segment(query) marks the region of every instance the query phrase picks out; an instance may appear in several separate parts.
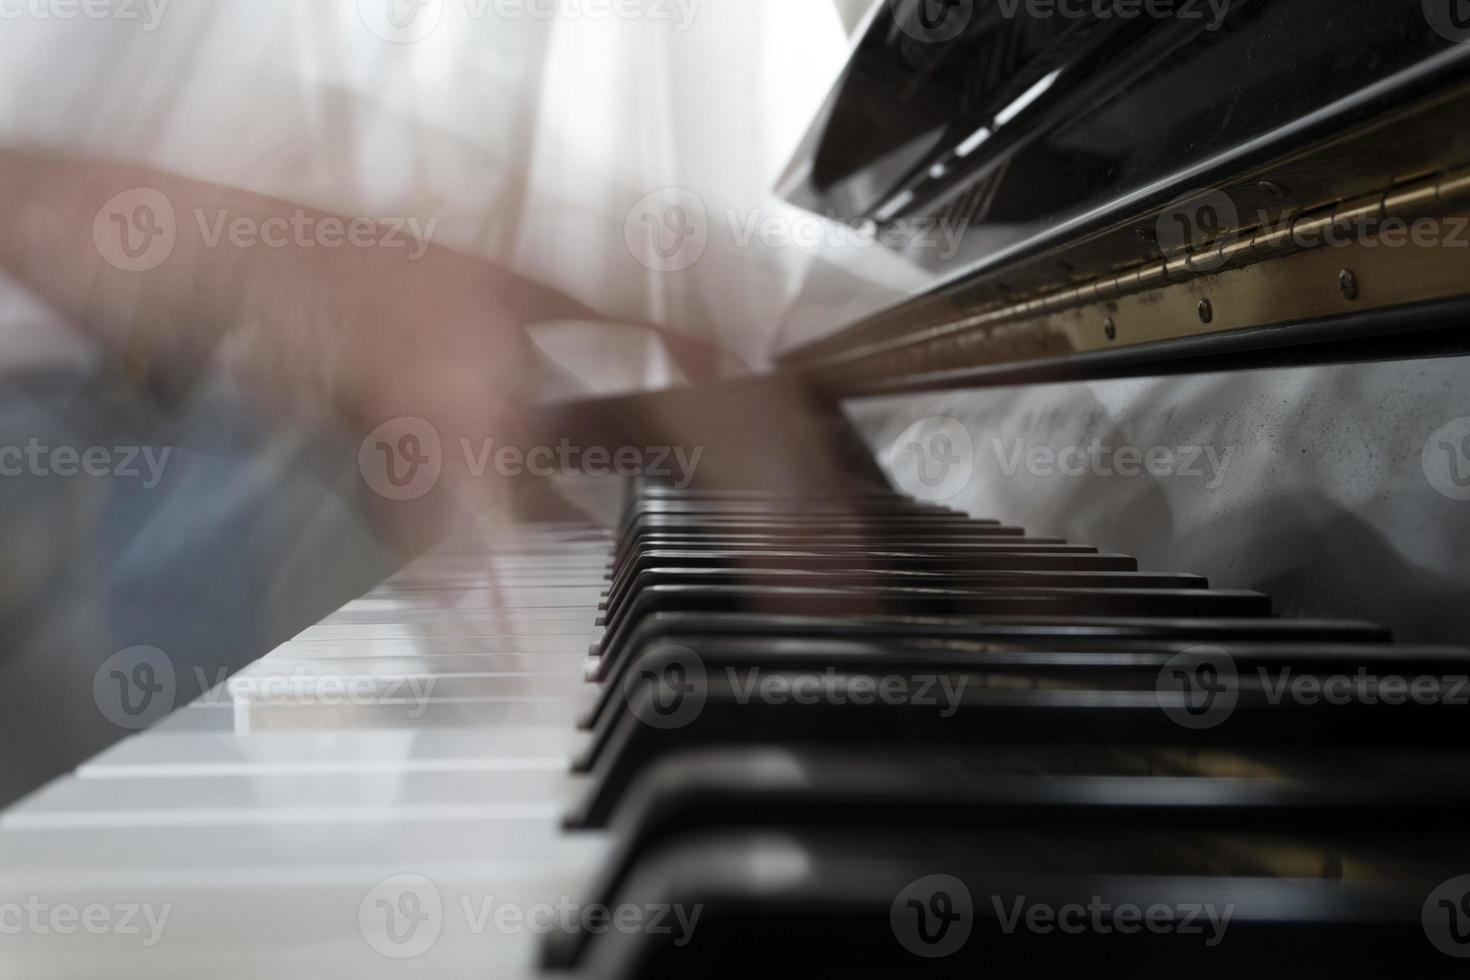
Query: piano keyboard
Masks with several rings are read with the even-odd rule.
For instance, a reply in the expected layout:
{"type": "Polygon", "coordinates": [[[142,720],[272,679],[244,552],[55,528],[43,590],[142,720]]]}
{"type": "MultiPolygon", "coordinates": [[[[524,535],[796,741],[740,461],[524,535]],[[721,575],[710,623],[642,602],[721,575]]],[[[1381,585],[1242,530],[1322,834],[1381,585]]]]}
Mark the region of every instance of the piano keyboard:
{"type": "Polygon", "coordinates": [[[1213,589],[1199,577],[1139,571],[1135,560],[872,491],[788,497],[637,486],[612,529],[532,524],[426,557],[154,729],[120,744],[0,818],[0,962],[17,977],[665,977],[999,975],[1149,974],[1343,976],[1391,968],[1417,977],[1459,973],[1470,950],[1470,779],[1465,772],[1467,651],[1396,647],[1374,623],[1277,619],[1266,595],[1213,589]]]}

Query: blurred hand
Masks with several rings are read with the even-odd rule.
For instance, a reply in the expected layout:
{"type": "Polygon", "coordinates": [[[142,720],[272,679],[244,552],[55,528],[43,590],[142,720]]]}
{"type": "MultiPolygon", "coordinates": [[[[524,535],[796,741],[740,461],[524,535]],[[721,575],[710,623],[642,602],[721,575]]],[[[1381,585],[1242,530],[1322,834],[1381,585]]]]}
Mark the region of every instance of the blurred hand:
{"type": "MultiPolygon", "coordinates": [[[[221,365],[265,402],[313,423],[340,422],[359,438],[393,419],[418,418],[432,425],[445,445],[443,481],[449,497],[462,504],[493,500],[505,487],[488,474],[471,475],[453,445],[522,444],[526,410],[544,373],[525,327],[544,320],[600,320],[596,311],[558,291],[526,280],[491,262],[395,233],[403,247],[379,247],[391,229],[356,223],[289,202],[130,164],[69,158],[19,149],[0,150],[0,204],[9,219],[0,231],[0,267],[118,354],[138,380],[195,378],[210,364],[221,365]],[[295,224],[314,229],[354,227],[364,245],[304,243],[288,235],[295,224]],[[229,236],[236,225],[276,236],[270,246],[236,247],[229,236]]],[[[407,550],[418,549],[441,526],[447,501],[438,494],[406,504],[375,500],[390,535],[407,550]]],[[[690,380],[701,380],[716,371],[721,352],[698,341],[659,331],[690,380]]]]}

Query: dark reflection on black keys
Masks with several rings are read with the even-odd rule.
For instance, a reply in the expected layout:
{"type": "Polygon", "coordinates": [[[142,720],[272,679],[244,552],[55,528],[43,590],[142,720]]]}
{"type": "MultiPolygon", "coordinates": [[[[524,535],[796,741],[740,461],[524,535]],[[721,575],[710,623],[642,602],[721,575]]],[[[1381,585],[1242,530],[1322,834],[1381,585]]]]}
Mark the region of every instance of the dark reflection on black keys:
{"type": "Polygon", "coordinates": [[[864,587],[903,587],[973,591],[999,588],[1165,590],[1195,590],[1208,588],[1207,580],[1198,576],[1172,574],[1010,570],[982,571],[938,571],[873,568],[846,571],[747,567],[719,569],[675,568],[651,568],[640,571],[624,588],[610,595],[605,625],[612,629],[618,625],[619,615],[635,595],[657,586],[795,587],[829,589],[864,587]]]}
{"type": "MultiPolygon", "coordinates": [[[[785,744],[914,745],[925,744],[974,745],[1081,742],[1216,746],[1464,746],[1470,742],[1463,706],[1445,700],[1400,702],[1383,699],[1376,690],[1351,686],[1336,700],[1281,697],[1272,689],[1274,678],[1243,670],[1216,691],[1171,685],[1169,673],[1156,663],[1111,670],[1083,661],[1070,667],[1049,660],[1031,669],[1019,654],[1004,666],[947,673],[922,668],[875,671],[708,670],[690,651],[670,649],[643,662],[627,686],[628,709],[611,715],[605,739],[595,744],[591,758],[592,784],[576,824],[601,827],[640,770],[668,753],[692,745],[728,745],[767,741],[785,744]]],[[[1447,677],[1442,689],[1466,672],[1464,657],[1449,657],[1434,675],[1447,677]]],[[[1187,672],[1216,654],[1180,657],[1179,668],[1187,672]]],[[[1327,674],[1350,664],[1346,659],[1325,664],[1327,674]]]]}
{"type": "Polygon", "coordinates": [[[998,831],[986,828],[912,835],[799,829],[781,832],[711,834],[680,840],[641,864],[615,901],[619,907],[670,909],[670,929],[610,930],[592,939],[585,964],[588,975],[617,980],[701,977],[740,978],[775,968],[780,976],[829,978],[1138,976],[1237,977],[1463,976],[1463,963],[1443,955],[1425,938],[1424,900],[1452,868],[1470,867],[1470,850],[1463,835],[1390,831],[1365,840],[1321,840],[1311,835],[1169,833],[998,831]]]}
{"type": "MultiPolygon", "coordinates": [[[[612,906],[634,865],[654,849],[691,834],[747,829],[874,829],[904,836],[989,827],[1053,831],[1076,827],[1116,830],[1312,833],[1338,839],[1372,833],[1386,826],[1412,826],[1421,832],[1456,833],[1470,815],[1470,781],[1463,777],[1468,756],[1462,752],[1300,752],[1269,750],[1247,753],[1144,746],[1103,747],[1085,744],[1057,746],[787,747],[763,746],[678,751],[644,770],[611,820],[615,847],[585,897],[589,903],[612,906]]],[[[564,969],[573,966],[589,934],[574,931],[557,934],[547,947],[548,962],[564,969]]]]}
{"type": "Polygon", "coordinates": [[[600,905],[702,909],[698,937],[650,931],[566,936],[551,945],[548,965],[597,976],[744,976],[763,969],[810,977],[1076,975],[1093,971],[1231,977],[1283,965],[1294,977],[1356,975],[1379,968],[1432,977],[1450,965],[1425,932],[1454,928],[1428,900],[1470,865],[1461,828],[1470,806],[1470,728],[1461,721],[1468,655],[1461,651],[1393,648],[1375,623],[1270,620],[1270,600],[1254,593],[1214,592],[1198,577],[1140,573],[1136,560],[905,499],[882,488],[799,495],[681,491],[641,483],[621,517],[604,607],[609,628],[588,674],[604,683],[589,719],[588,792],[568,824],[596,828],[615,816],[613,854],[588,897],[600,905]],[[1154,909],[1205,908],[1218,933],[1210,943],[1184,929],[1037,929],[1095,905],[1137,908],[1134,926],[1154,909]],[[1462,699],[1387,698],[1377,676],[1461,689],[1462,699]]]}
{"type": "MultiPolygon", "coordinates": [[[[1100,555],[1097,548],[1068,544],[1058,539],[1013,539],[970,541],[944,540],[889,542],[878,545],[853,538],[804,541],[766,537],[718,536],[713,538],[682,536],[658,536],[630,549],[610,564],[612,582],[616,584],[623,580],[635,563],[655,554],[673,551],[695,555],[707,555],[712,560],[737,561],[760,554],[799,553],[845,562],[844,567],[857,568],[881,561],[887,555],[955,560],[1018,556],[1076,557],[1100,555]]],[[[1134,561],[1130,566],[1118,570],[1138,570],[1134,561]]],[[[1109,556],[1118,560],[1133,561],[1122,556],[1109,556]]]]}
{"type": "MultiPolygon", "coordinates": [[[[1193,685],[1203,671],[1200,689],[1205,691],[1211,670],[1219,684],[1249,684],[1286,693],[1286,683],[1300,688],[1304,678],[1341,678],[1353,685],[1357,677],[1435,678],[1444,694],[1470,703],[1470,681],[1456,685],[1454,678],[1470,679],[1470,654],[1458,648],[1403,648],[1379,645],[1233,642],[1226,646],[1142,642],[1129,638],[1077,638],[1043,634],[1006,640],[929,642],[903,638],[880,640],[815,638],[802,640],[737,637],[670,637],[664,642],[639,648],[618,676],[625,682],[604,684],[589,720],[603,736],[610,718],[627,710],[626,683],[649,672],[657,673],[672,658],[697,662],[701,672],[734,675],[751,671],[798,672],[859,672],[871,675],[925,670],[936,675],[974,671],[996,676],[1007,671],[1024,675],[1040,686],[1052,678],[1136,684],[1138,677],[1162,683],[1171,679],[1163,673],[1182,674],[1193,685]]],[[[1325,696],[1339,697],[1336,681],[1325,696]]]]}
{"type": "Polygon", "coordinates": [[[990,617],[1258,617],[1270,615],[1270,600],[1258,593],[1233,591],[1117,589],[1005,588],[958,590],[902,588],[811,589],[788,587],[654,586],[631,596],[622,622],[607,634],[600,652],[615,665],[625,652],[626,637],[648,616],[670,612],[697,612],[711,614],[752,610],[768,615],[803,615],[844,618],[883,613],[917,616],[990,617]]]}
{"type": "Polygon", "coordinates": [[[1130,642],[1151,642],[1180,649],[1199,644],[1235,642],[1270,642],[1369,643],[1386,642],[1390,636],[1382,625],[1364,622],[1263,619],[1212,619],[1101,617],[1054,617],[965,619],[952,617],[885,616],[864,615],[841,618],[720,613],[654,613],[629,629],[621,648],[606,647],[592,670],[594,680],[619,682],[632,652],[672,643],[699,650],[704,642],[727,637],[778,639],[848,639],[874,641],[981,642],[1026,645],[1065,643],[1071,649],[1130,642]]]}
{"type": "Polygon", "coordinates": [[[724,569],[773,569],[796,572],[842,571],[917,572],[933,574],[956,574],[968,572],[1137,572],[1137,561],[1128,556],[1060,553],[1049,551],[990,552],[966,555],[895,552],[826,553],[763,551],[684,551],[650,550],[633,555],[612,580],[603,609],[622,598],[638,574],[657,569],[690,569],[702,571],[724,569]]]}

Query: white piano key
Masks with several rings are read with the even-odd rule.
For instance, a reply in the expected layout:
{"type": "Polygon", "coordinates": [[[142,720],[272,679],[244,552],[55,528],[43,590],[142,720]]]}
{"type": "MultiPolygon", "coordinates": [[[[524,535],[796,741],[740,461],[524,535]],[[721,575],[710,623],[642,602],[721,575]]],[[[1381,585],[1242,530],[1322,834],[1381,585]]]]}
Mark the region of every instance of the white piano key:
{"type": "Polygon", "coordinates": [[[394,617],[407,612],[437,612],[450,615],[459,610],[502,611],[511,620],[529,610],[571,610],[570,614],[552,618],[576,618],[578,614],[597,606],[603,590],[601,586],[585,587],[532,587],[499,589],[494,594],[472,593],[430,593],[430,597],[389,596],[378,598],[370,596],[350,603],[341,610],[326,618],[323,622],[355,621],[364,614],[388,618],[379,621],[398,622],[394,617]]]}
{"type": "Polygon", "coordinates": [[[216,733],[244,736],[270,731],[311,731],[422,730],[500,726],[574,725],[577,714],[591,706],[591,699],[477,698],[428,698],[421,702],[409,699],[376,703],[340,703],[301,701],[248,702],[195,704],[175,712],[152,730],[157,734],[216,733]]]}
{"type": "Polygon", "coordinates": [[[406,702],[394,704],[346,705],[340,706],[303,704],[237,704],[232,712],[234,729],[237,735],[282,731],[430,730],[448,728],[569,724],[569,709],[578,703],[564,700],[544,702],[502,699],[436,699],[421,704],[406,702]]]}
{"type": "Polygon", "coordinates": [[[142,735],[117,744],[76,770],[82,778],[218,775],[234,772],[300,774],[344,772],[433,772],[568,771],[572,758],[586,746],[588,735],[567,724],[555,725],[526,725],[458,730],[263,733],[240,739],[232,734],[142,735]]]}
{"type": "Polygon", "coordinates": [[[603,837],[564,834],[555,821],[538,816],[490,820],[404,822],[391,825],[347,822],[332,824],[293,823],[236,825],[226,832],[215,826],[117,827],[66,829],[12,827],[0,831],[0,896],[36,881],[100,887],[160,883],[220,886],[231,883],[275,883],[322,880],[334,870],[411,868],[526,879],[552,872],[575,873],[606,847],[603,837]],[[319,868],[322,875],[302,878],[319,868]]]}
{"type": "MultiPolygon", "coordinates": [[[[346,675],[351,676],[413,676],[498,675],[581,676],[582,662],[573,649],[558,655],[540,653],[488,654],[420,653],[417,648],[398,643],[401,652],[397,654],[381,650],[381,645],[373,645],[372,651],[380,651],[382,656],[370,652],[362,656],[319,657],[296,656],[291,648],[285,647],[242,670],[238,676],[267,676],[285,672],[298,676],[346,675]]],[[[455,641],[451,640],[424,644],[425,649],[451,649],[455,641]]],[[[344,654],[358,652],[344,648],[344,654]]]]}
{"type": "Polygon", "coordinates": [[[406,604],[399,602],[362,600],[330,615],[322,621],[322,625],[432,625],[450,629],[473,629],[483,633],[511,633],[534,630],[539,623],[554,624],[563,630],[594,628],[595,615],[588,615],[600,599],[591,599],[579,605],[533,607],[473,607],[459,608],[422,603],[406,604]]]}
{"type": "Polygon", "coordinates": [[[77,829],[89,827],[204,826],[289,823],[390,823],[443,820],[545,819],[554,825],[584,791],[580,779],[555,770],[475,774],[423,772],[338,773],[319,775],[267,774],[229,774],[187,779],[158,778],[84,779],[71,776],[57,780],[0,818],[0,829],[77,829]]]}
{"type": "Polygon", "coordinates": [[[602,635],[602,630],[591,625],[591,620],[555,620],[518,624],[511,631],[502,623],[494,621],[478,621],[460,618],[444,621],[427,615],[418,623],[356,624],[339,624],[309,627],[290,643],[291,647],[309,650],[313,643],[341,644],[350,642],[366,644],[376,641],[421,641],[456,640],[477,642],[480,653],[527,652],[539,649],[555,652],[594,641],[602,635]]]}
{"type": "Polygon", "coordinates": [[[9,975],[70,980],[84,976],[155,978],[159,977],[320,978],[469,978],[507,980],[535,977],[540,938],[530,925],[543,922],[561,906],[573,909],[586,881],[576,872],[542,872],[533,876],[474,874],[479,869],[422,869],[410,866],[392,869],[325,869],[315,879],[258,883],[233,881],[220,887],[184,882],[114,888],[52,886],[17,900],[23,903],[33,898],[49,907],[99,905],[131,915],[142,927],[125,933],[30,934],[7,938],[5,957],[9,975]],[[404,881],[432,898],[423,933],[399,933],[414,942],[412,958],[402,958],[386,934],[380,902],[404,895],[404,881]]]}
{"type": "Polygon", "coordinates": [[[256,665],[252,670],[232,678],[222,690],[210,693],[208,701],[259,704],[287,703],[331,706],[345,701],[353,703],[415,702],[450,699],[527,699],[577,702],[595,696],[595,689],[571,674],[483,672],[446,673],[357,673],[350,666],[361,661],[329,661],[330,669],[323,669],[323,663],[272,661],[256,665]]]}
{"type": "Polygon", "coordinates": [[[29,934],[4,939],[3,973],[31,977],[408,977],[534,977],[539,938],[531,932],[499,930],[483,912],[489,902],[530,907],[579,897],[608,844],[601,835],[563,833],[559,821],[586,789],[569,767],[590,738],[574,722],[595,691],[581,680],[589,645],[601,637],[594,610],[605,588],[610,536],[577,524],[493,533],[482,542],[490,557],[460,552],[430,555],[281,647],[200,701],[97,757],[0,818],[0,903],[134,904],[169,911],[159,942],[144,947],[136,934],[29,934]],[[383,884],[405,875],[426,877],[443,903],[432,943],[414,960],[387,957],[362,924],[383,884]],[[340,689],[357,695],[332,703],[340,689]]]}

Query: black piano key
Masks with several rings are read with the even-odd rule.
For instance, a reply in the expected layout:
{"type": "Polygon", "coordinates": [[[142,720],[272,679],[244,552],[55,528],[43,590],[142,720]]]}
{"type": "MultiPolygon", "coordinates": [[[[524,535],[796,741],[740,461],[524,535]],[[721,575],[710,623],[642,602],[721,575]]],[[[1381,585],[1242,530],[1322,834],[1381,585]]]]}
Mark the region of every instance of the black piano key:
{"type": "Polygon", "coordinates": [[[1207,590],[1208,579],[1192,575],[1125,572],[1031,571],[946,571],[887,569],[879,566],[845,571],[755,567],[713,569],[649,567],[609,594],[606,624],[611,629],[628,602],[640,592],[659,586],[801,587],[805,588],[904,587],[968,590],[1003,588],[1159,590],[1207,590]]]}
{"type": "Polygon", "coordinates": [[[785,542],[807,542],[821,547],[846,542],[850,543],[885,546],[894,544],[964,542],[979,543],[1067,543],[1057,539],[1029,537],[1022,528],[997,525],[981,525],[966,521],[868,524],[860,521],[826,522],[794,520],[786,523],[747,521],[699,522],[680,523],[670,520],[646,523],[630,529],[621,539],[613,559],[618,562],[630,551],[642,545],[689,538],[715,542],[726,540],[767,540],[785,542]]]}
{"type": "Polygon", "coordinates": [[[1082,742],[1214,746],[1395,746],[1470,747],[1470,726],[1463,725],[1463,707],[1448,703],[1389,703],[1350,691],[1344,703],[1271,698],[1269,691],[1242,678],[1228,707],[1203,727],[1183,721],[1202,704],[1199,692],[1161,691],[1157,674],[1059,678],[976,670],[956,675],[892,672],[882,676],[851,673],[812,680],[812,673],[750,672],[745,675],[706,674],[702,684],[691,679],[684,663],[672,654],[667,671],[646,673],[629,692],[629,709],[617,715],[598,750],[586,799],[573,820],[579,826],[602,827],[638,773],[669,752],[689,746],[749,744],[753,742],[868,745],[956,744],[975,745],[1082,742]]]}
{"type": "MultiPolygon", "coordinates": [[[[1470,678],[1470,654],[1458,648],[1418,648],[1340,644],[1322,645],[1295,643],[1210,645],[1188,665],[1179,661],[1179,644],[1150,644],[1131,639],[1108,639],[1086,643],[1044,635],[1007,642],[950,641],[938,644],[907,640],[757,639],[735,637],[689,638],[686,645],[679,637],[638,649],[617,676],[617,681],[603,685],[587,722],[599,729],[613,713],[626,709],[628,679],[661,672],[673,662],[693,661],[704,674],[766,670],[784,672],[856,671],[871,674],[922,670],[937,674],[968,671],[1017,672],[1033,678],[1078,677],[1116,678],[1126,674],[1157,678],[1164,669],[1220,664],[1209,658],[1219,655],[1229,658],[1230,681],[1258,682],[1263,674],[1274,681],[1294,676],[1343,677],[1371,676],[1470,678]]],[[[1462,695],[1470,700],[1469,682],[1462,695]]]]}
{"type": "MultiPolygon", "coordinates": [[[[767,538],[730,539],[721,536],[716,539],[693,537],[660,538],[645,541],[609,561],[610,580],[615,584],[624,579],[637,564],[655,554],[674,552],[692,555],[722,556],[728,561],[746,555],[792,553],[816,556],[845,563],[844,567],[859,567],[888,555],[958,561],[964,559],[990,560],[1013,556],[1073,557],[1101,555],[1094,547],[1067,544],[1054,539],[1012,539],[997,543],[981,543],[945,541],[872,543],[852,539],[813,541],[796,541],[767,538]]],[[[1136,562],[1118,570],[1137,570],[1136,562]]],[[[1126,556],[1101,556],[1127,561],[1126,556]]]]}
{"type": "Polygon", "coordinates": [[[910,552],[688,551],[653,551],[638,552],[611,580],[606,594],[612,598],[627,590],[630,581],[643,571],[662,568],[714,569],[743,568],[770,568],[815,571],[847,571],[870,568],[883,570],[943,573],[1029,571],[1138,572],[1137,559],[1121,555],[1057,553],[1049,550],[959,555],[926,555],[910,552]]]}
{"type": "Polygon", "coordinates": [[[769,520],[783,522],[802,519],[825,520],[860,520],[872,523],[894,520],[916,521],[921,520],[967,522],[984,525],[997,525],[998,521],[976,519],[947,508],[906,503],[835,503],[815,505],[793,505],[778,503],[720,504],[663,501],[637,504],[626,511],[617,529],[618,533],[624,533],[644,518],[677,518],[681,521],[716,520],[769,520]]]}
{"type": "MultiPolygon", "coordinates": [[[[1381,624],[1357,621],[1264,619],[1214,619],[1103,617],[994,617],[976,618],[860,615],[844,618],[733,613],[701,613],[670,612],[653,614],[628,629],[625,646],[634,651],[661,645],[681,645],[697,650],[708,640],[732,637],[774,640],[844,639],[873,641],[960,642],[1018,644],[1065,643],[1072,647],[1128,642],[1157,644],[1162,648],[1184,649],[1195,645],[1239,642],[1385,643],[1391,636],[1381,624]]],[[[592,652],[604,652],[591,671],[590,680],[621,682],[620,669],[627,663],[598,643],[592,652]]]]}
{"type": "Polygon", "coordinates": [[[1461,835],[1402,832],[1377,841],[1189,833],[1094,833],[1084,829],[1068,833],[957,831],[912,837],[876,832],[717,833],[676,841],[640,864],[616,900],[619,907],[668,910],[665,927],[605,932],[591,940],[586,973],[611,980],[749,976],[753,971],[826,978],[963,977],[1187,976],[1229,980],[1252,975],[1333,978],[1345,976],[1463,977],[1463,962],[1441,954],[1425,936],[1425,902],[1439,884],[1470,863],[1461,835]]]}
{"type": "Polygon", "coordinates": [[[804,615],[842,618],[884,613],[925,616],[990,617],[1065,617],[1096,616],[1209,618],[1270,616],[1270,599],[1258,593],[1244,591],[1003,588],[965,591],[934,589],[873,588],[829,589],[784,587],[654,586],[631,596],[623,623],[608,632],[600,652],[615,665],[624,653],[627,636],[648,616],[671,612],[697,612],[707,614],[751,610],[770,615],[804,615]]]}
{"type": "MultiPolygon", "coordinates": [[[[1406,754],[1361,752],[1328,756],[1286,752],[1212,753],[1145,746],[925,746],[913,750],[767,746],[677,751],[642,773],[610,823],[615,845],[585,895],[589,904],[612,905],[637,861],[669,841],[694,835],[737,830],[878,830],[908,836],[963,829],[1118,830],[1371,834],[1384,827],[1411,824],[1421,832],[1456,833],[1470,814],[1470,781],[1465,780],[1466,753],[1423,752],[1406,754]]],[[[589,935],[573,931],[555,933],[546,948],[548,966],[573,968],[589,935]]]]}
{"type": "MultiPolygon", "coordinates": [[[[1064,571],[1127,572],[1138,571],[1137,560],[1129,556],[1091,553],[1063,553],[1044,549],[1034,552],[980,552],[967,555],[894,551],[762,551],[656,550],[639,552],[623,569],[622,579],[649,568],[725,568],[748,567],[817,570],[849,570],[871,567],[898,570],[945,572],[974,571],[1064,571]]],[[[609,590],[618,588],[621,580],[613,579],[609,590]]]]}

